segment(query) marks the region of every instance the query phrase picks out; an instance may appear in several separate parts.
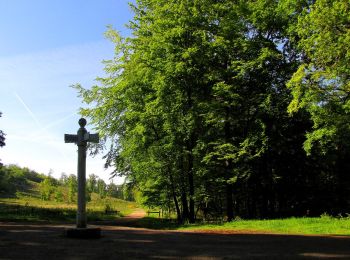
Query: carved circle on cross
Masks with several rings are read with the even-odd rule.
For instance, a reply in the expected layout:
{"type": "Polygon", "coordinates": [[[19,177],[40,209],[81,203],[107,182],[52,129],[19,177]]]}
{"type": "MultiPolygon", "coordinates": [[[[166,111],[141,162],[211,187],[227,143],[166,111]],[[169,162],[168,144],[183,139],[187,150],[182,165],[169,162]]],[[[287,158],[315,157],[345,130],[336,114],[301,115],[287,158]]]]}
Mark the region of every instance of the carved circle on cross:
{"type": "Polygon", "coordinates": [[[87,122],[85,118],[80,118],[78,122],[81,128],[86,127],[84,126],[88,123],[87,122]]]}

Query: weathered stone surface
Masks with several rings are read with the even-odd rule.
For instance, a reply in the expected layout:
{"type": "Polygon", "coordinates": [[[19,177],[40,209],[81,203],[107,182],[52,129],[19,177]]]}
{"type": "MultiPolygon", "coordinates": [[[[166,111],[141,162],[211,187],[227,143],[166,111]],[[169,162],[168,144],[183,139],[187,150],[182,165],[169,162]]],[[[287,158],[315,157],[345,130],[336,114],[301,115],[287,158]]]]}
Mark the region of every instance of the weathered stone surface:
{"type": "Polygon", "coordinates": [[[86,198],[85,194],[86,178],[86,157],[87,143],[92,142],[99,143],[99,134],[90,134],[85,128],[86,123],[87,123],[86,119],[82,118],[78,122],[80,126],[78,130],[76,135],[65,134],[65,143],[75,143],[78,147],[78,162],[77,166],[78,188],[78,194],[77,217],[77,222],[76,229],[71,229],[66,232],[68,237],[81,237],[79,236],[86,237],[84,236],[100,237],[96,234],[100,232],[95,229],[87,228],[86,211],[86,198]]]}

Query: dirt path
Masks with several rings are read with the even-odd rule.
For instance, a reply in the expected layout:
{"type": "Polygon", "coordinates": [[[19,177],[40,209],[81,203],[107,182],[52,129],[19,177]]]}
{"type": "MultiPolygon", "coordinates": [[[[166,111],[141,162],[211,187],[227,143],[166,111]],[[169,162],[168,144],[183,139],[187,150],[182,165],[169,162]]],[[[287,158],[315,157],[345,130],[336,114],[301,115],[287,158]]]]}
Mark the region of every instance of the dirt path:
{"type": "Polygon", "coordinates": [[[146,212],[143,209],[139,208],[137,209],[136,209],[130,214],[124,217],[116,219],[117,220],[113,221],[112,225],[121,225],[129,223],[136,221],[141,218],[145,217],[146,216],[146,212]]]}
{"type": "MultiPolygon", "coordinates": [[[[161,231],[110,225],[101,225],[103,237],[99,239],[93,240],[69,239],[63,236],[63,232],[67,225],[46,225],[23,223],[8,223],[0,222],[0,259],[92,259],[350,259],[350,237],[320,236],[302,236],[263,234],[233,233],[227,234],[211,232],[210,233],[198,232],[161,231]]],[[[140,211],[125,218],[130,220],[144,216],[144,212],[140,211]]]]}
{"type": "Polygon", "coordinates": [[[125,218],[138,219],[142,218],[146,216],[146,212],[143,209],[139,208],[137,209],[133,212],[125,217],[125,218]]]}
{"type": "Polygon", "coordinates": [[[142,209],[141,208],[137,208],[130,214],[124,217],[121,217],[111,221],[112,220],[106,221],[100,221],[92,223],[92,224],[101,226],[102,225],[111,226],[120,225],[118,226],[127,225],[140,219],[146,216],[146,212],[142,209]]]}

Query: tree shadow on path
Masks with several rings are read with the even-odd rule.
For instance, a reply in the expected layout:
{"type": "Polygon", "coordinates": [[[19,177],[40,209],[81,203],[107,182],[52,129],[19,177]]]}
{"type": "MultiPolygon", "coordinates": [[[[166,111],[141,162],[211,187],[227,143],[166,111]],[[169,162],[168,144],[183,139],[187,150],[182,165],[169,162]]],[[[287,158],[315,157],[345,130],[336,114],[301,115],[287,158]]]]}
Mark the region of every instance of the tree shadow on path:
{"type": "Polygon", "coordinates": [[[164,231],[113,226],[101,226],[103,238],[94,240],[69,239],[63,236],[65,225],[47,225],[12,223],[0,223],[0,259],[135,259],[254,259],[350,259],[350,238],[346,237],[278,235],[270,234],[224,234],[174,231],[164,231]]]}

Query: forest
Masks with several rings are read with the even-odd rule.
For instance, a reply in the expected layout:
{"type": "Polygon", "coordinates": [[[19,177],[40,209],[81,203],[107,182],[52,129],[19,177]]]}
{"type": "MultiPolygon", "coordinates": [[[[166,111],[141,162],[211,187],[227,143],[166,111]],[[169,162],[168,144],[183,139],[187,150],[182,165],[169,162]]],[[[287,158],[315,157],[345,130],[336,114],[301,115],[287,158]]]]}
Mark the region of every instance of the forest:
{"type": "Polygon", "coordinates": [[[103,143],[93,148],[93,152],[105,152],[106,165],[115,169],[112,174],[125,177],[129,185],[140,192],[143,204],[174,212],[180,222],[194,222],[198,217],[214,218],[223,217],[229,221],[236,218],[261,219],[294,216],[318,216],[324,213],[334,215],[350,213],[350,141],[349,115],[350,71],[350,4],[348,0],[266,0],[262,1],[248,0],[165,0],[138,0],[132,6],[134,17],[128,26],[133,33],[128,37],[123,37],[111,27],[105,36],[115,44],[115,58],[105,62],[105,76],[99,78],[96,86],[86,88],[78,84],[74,85],[84,103],[81,113],[91,121],[104,139],[103,143]]]}

